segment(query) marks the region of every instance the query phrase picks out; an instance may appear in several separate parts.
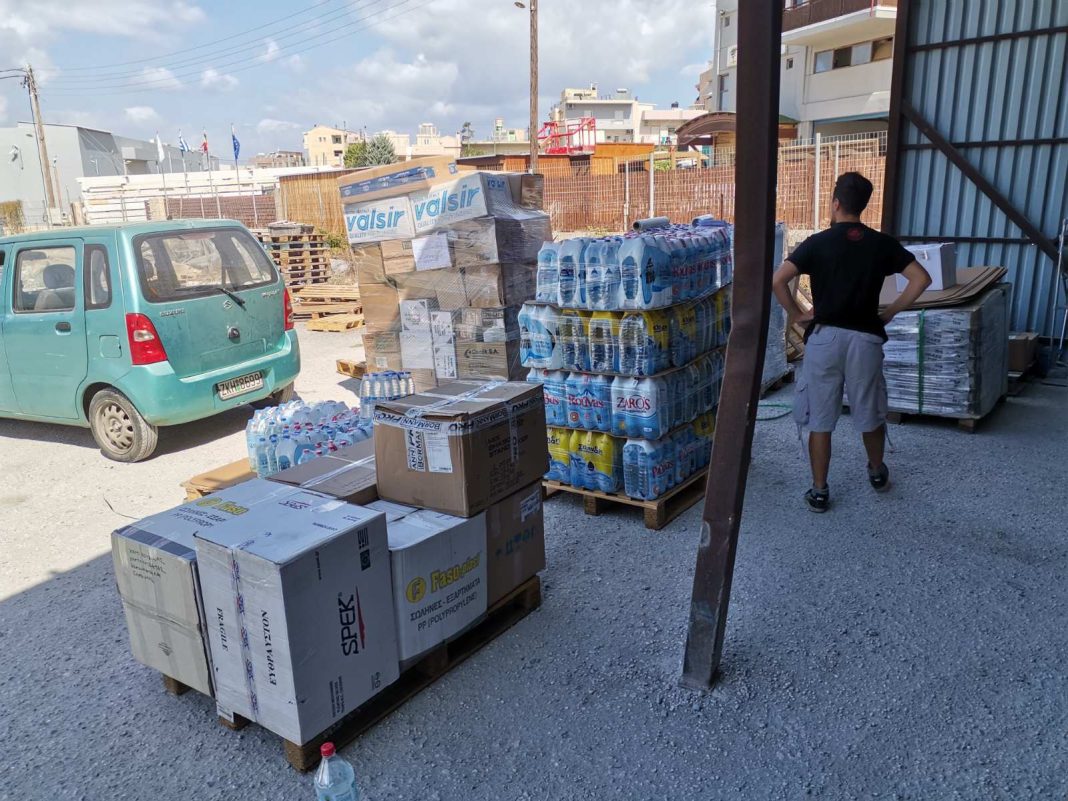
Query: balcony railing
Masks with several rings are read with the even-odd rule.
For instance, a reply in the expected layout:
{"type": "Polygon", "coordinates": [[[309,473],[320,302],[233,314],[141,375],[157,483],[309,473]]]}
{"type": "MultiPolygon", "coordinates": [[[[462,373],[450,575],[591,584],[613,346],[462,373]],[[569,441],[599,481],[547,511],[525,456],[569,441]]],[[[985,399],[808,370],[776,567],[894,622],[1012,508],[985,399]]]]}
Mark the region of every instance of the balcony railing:
{"type": "Polygon", "coordinates": [[[788,0],[784,0],[783,31],[789,31],[829,20],[859,11],[872,10],[877,7],[897,7],[897,0],[806,0],[792,3],[788,0]]]}

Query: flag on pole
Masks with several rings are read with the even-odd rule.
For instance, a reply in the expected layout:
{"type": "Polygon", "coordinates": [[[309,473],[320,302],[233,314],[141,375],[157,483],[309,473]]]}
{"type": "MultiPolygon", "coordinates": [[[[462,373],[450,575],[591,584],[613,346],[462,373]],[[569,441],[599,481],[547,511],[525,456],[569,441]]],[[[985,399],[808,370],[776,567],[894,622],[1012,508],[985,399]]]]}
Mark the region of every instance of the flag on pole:
{"type": "Polygon", "coordinates": [[[182,134],[181,130],[179,130],[178,135],[178,145],[179,149],[183,156],[190,149],[187,143],[182,134]]]}
{"type": "Polygon", "coordinates": [[[203,140],[200,148],[203,153],[206,154],[209,152],[208,139],[206,131],[203,131],[203,140]]]}
{"type": "Polygon", "coordinates": [[[237,137],[233,124],[231,126],[231,130],[233,149],[235,163],[238,159],[240,150],[240,143],[237,137]]]}
{"type": "Polygon", "coordinates": [[[155,140],[157,151],[157,163],[161,165],[166,156],[161,138],[159,133],[157,130],[155,140]]]}

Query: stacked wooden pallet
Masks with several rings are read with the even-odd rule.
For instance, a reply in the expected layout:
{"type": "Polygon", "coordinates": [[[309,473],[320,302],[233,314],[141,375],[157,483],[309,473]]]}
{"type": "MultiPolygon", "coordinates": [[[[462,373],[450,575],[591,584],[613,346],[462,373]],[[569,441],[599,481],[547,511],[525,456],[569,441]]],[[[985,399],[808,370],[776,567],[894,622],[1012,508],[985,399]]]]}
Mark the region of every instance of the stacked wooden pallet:
{"type": "Polygon", "coordinates": [[[282,273],[288,286],[295,287],[323,283],[330,277],[330,255],[322,234],[274,234],[268,231],[256,233],[282,273]]]}
{"type": "Polygon", "coordinates": [[[294,318],[308,320],[308,329],[318,331],[346,331],[359,327],[363,322],[362,305],[359,289],[351,285],[317,284],[294,288],[292,292],[294,318]]]}

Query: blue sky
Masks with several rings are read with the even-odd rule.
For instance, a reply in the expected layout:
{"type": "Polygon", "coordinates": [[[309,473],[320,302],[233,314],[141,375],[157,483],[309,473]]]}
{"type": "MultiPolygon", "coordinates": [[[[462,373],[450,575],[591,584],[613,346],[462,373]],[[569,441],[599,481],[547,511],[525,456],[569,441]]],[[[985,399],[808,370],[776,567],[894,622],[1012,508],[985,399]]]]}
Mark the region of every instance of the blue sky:
{"type": "MultiPolygon", "coordinates": [[[[164,141],[175,142],[179,128],[194,148],[206,128],[213,153],[228,155],[230,123],[236,126],[244,157],[276,148],[301,149],[301,132],[318,123],[413,132],[420,122],[434,122],[443,133],[452,133],[470,119],[478,136],[488,133],[494,117],[504,116],[508,127],[524,127],[527,117],[528,15],[509,0],[307,0],[303,2],[229,0],[0,0],[0,69],[32,63],[39,75],[45,121],[87,125],[133,136],[151,137],[159,129],[164,141]]],[[[540,0],[541,118],[565,86],[585,86],[594,81],[604,91],[627,86],[643,101],[693,103],[698,70],[711,55],[712,4],[703,0],[540,0]]],[[[16,81],[0,81],[0,126],[29,118],[28,100],[16,81]]]]}

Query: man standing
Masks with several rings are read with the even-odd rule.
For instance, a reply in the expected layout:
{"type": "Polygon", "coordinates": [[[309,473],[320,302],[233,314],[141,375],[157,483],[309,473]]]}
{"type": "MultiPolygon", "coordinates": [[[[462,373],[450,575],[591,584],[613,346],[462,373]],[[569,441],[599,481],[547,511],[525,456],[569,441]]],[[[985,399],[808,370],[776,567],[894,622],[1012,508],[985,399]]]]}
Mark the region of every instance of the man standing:
{"type": "Polygon", "coordinates": [[[799,426],[809,428],[809,452],[813,481],[804,498],[811,511],[824,512],[830,507],[828,476],[831,454],[831,436],[843,406],[843,387],[847,390],[853,424],[861,434],[868,459],[867,472],[872,488],[884,492],[889,486],[889,471],[884,461],[887,391],[883,369],[883,345],[887,339],[885,326],[899,311],[911,305],[932,282],[927,272],[896,239],[865,226],[860,219],[874,188],[869,180],[852,171],[837,178],[831,206],[831,227],[806,239],[779,268],[773,279],[774,293],[787,312],[792,323],[806,324],[804,362],[795,394],[794,417],[799,426]],[[885,277],[902,272],[909,281],[905,291],[880,314],[879,298],[885,277]],[[800,274],[810,275],[813,310],[802,314],[789,289],[789,283],[800,274]]]}

